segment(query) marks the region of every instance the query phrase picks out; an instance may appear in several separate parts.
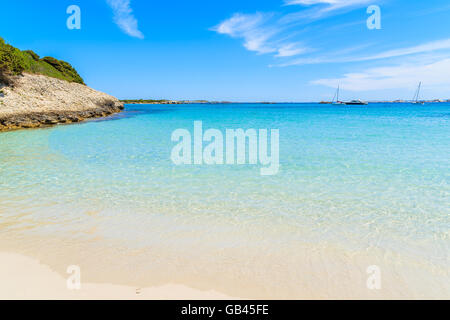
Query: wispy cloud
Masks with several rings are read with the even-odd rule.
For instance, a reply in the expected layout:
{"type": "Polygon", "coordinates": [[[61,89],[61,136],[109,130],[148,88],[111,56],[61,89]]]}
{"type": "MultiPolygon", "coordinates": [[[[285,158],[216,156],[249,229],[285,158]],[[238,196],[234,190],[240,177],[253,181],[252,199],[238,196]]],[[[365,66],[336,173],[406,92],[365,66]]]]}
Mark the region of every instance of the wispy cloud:
{"type": "Polygon", "coordinates": [[[379,59],[385,59],[389,58],[415,54],[422,53],[430,52],[447,49],[450,49],[450,39],[444,39],[419,45],[411,47],[392,50],[384,52],[374,55],[360,58],[355,61],[363,61],[379,59]]]}
{"type": "Polygon", "coordinates": [[[331,11],[336,10],[342,8],[361,5],[364,4],[364,5],[372,1],[373,3],[373,0],[285,0],[285,4],[288,5],[296,5],[309,6],[323,4],[321,5],[326,5],[326,9],[324,10],[331,11]]]}
{"type": "Polygon", "coordinates": [[[287,40],[293,38],[299,30],[296,27],[298,21],[306,17],[310,20],[318,19],[323,16],[325,12],[331,12],[339,9],[359,6],[370,1],[368,0],[285,0],[284,5],[298,5],[307,6],[313,8],[294,13],[285,14],[263,13],[259,12],[252,14],[235,13],[232,17],[222,22],[211,30],[238,39],[243,39],[243,45],[247,50],[256,52],[259,54],[273,54],[274,57],[281,58],[285,58],[292,57],[304,54],[313,50],[303,44],[305,42],[298,40],[287,40]]]}
{"type": "Polygon", "coordinates": [[[133,14],[133,10],[131,9],[130,0],[107,0],[107,2],[113,10],[114,14],[114,21],[119,27],[122,31],[131,36],[136,38],[143,39],[144,37],[143,33],[139,30],[138,26],[138,22],[136,18],[135,18],[133,14]]]}
{"type": "Polygon", "coordinates": [[[428,61],[429,57],[425,57],[425,61],[411,61],[395,66],[388,66],[373,68],[360,72],[346,74],[340,78],[312,80],[312,84],[328,86],[334,88],[339,85],[347,91],[367,91],[391,89],[413,88],[420,80],[430,87],[443,87],[448,88],[450,85],[450,58],[444,58],[431,62],[428,61]]]}
{"type": "Polygon", "coordinates": [[[285,15],[281,20],[284,23],[293,23],[300,20],[304,21],[321,19],[321,18],[335,14],[340,11],[347,11],[367,5],[369,3],[373,2],[373,0],[285,0],[285,5],[291,6],[294,5],[299,5],[305,7],[310,7],[309,9],[298,12],[285,15]]]}
{"type": "Polygon", "coordinates": [[[278,47],[278,52],[276,55],[276,57],[290,57],[294,56],[308,52],[308,49],[303,47],[299,47],[297,44],[293,43],[288,43],[290,44],[282,45],[279,49],[278,47]]]}
{"type": "Polygon", "coordinates": [[[280,64],[277,66],[284,67],[298,65],[333,63],[338,63],[361,62],[367,61],[387,59],[399,57],[426,53],[431,52],[436,52],[442,50],[450,50],[450,39],[444,39],[409,47],[390,50],[370,55],[356,56],[349,56],[344,54],[353,50],[349,49],[332,53],[326,56],[305,58],[297,59],[280,64]]]}
{"type": "Polygon", "coordinates": [[[243,44],[246,49],[261,54],[273,53],[276,57],[291,57],[303,53],[308,50],[303,47],[297,42],[288,42],[284,39],[280,39],[283,29],[273,21],[273,14],[265,13],[246,14],[236,13],[230,18],[224,21],[212,29],[218,33],[227,35],[233,38],[238,38],[243,39],[243,44]]]}
{"type": "Polygon", "coordinates": [[[236,13],[231,18],[224,21],[212,29],[213,30],[220,34],[224,34],[236,38],[240,38],[244,40],[243,46],[250,51],[254,51],[261,54],[274,52],[276,49],[267,45],[268,40],[279,31],[274,27],[264,27],[265,22],[270,18],[270,14],[255,13],[257,14],[244,14],[236,13]]]}

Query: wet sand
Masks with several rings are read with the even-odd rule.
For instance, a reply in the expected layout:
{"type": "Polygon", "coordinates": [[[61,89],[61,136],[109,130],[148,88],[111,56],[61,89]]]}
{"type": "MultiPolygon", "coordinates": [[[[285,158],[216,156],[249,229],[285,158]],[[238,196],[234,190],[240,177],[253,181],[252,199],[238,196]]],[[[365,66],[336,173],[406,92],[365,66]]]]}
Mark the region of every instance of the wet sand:
{"type": "Polygon", "coordinates": [[[13,253],[0,253],[0,300],[22,299],[29,300],[35,299],[54,300],[69,300],[90,299],[113,300],[117,299],[126,300],[136,299],[141,300],[214,300],[218,299],[223,300],[236,299],[214,291],[200,291],[183,286],[174,284],[169,284],[157,287],[145,288],[139,288],[109,284],[82,283],[82,274],[81,275],[81,286],[80,290],[75,290],[68,289],[67,281],[72,274],[68,274],[66,279],[51,269],[47,266],[42,264],[38,261],[25,256],[13,253]]]}

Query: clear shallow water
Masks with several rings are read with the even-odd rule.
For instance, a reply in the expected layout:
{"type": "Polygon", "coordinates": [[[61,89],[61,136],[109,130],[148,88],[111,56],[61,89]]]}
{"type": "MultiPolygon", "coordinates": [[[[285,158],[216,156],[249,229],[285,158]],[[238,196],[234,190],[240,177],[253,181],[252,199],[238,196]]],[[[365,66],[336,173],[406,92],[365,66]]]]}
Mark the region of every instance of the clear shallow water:
{"type": "Polygon", "coordinates": [[[70,264],[80,264],[87,280],[143,286],[174,282],[205,289],[215,289],[235,296],[271,298],[382,297],[449,297],[450,163],[450,104],[437,104],[421,106],[397,104],[374,104],[367,107],[341,107],[310,104],[282,105],[193,105],[183,106],[151,105],[127,106],[126,112],[107,120],[35,130],[0,133],[0,250],[16,250],[35,256],[61,272],[70,264]],[[202,120],[204,129],[280,129],[280,173],[274,176],[260,176],[260,166],[174,166],[170,159],[172,131],[181,127],[193,131],[194,120],[202,120]],[[376,264],[381,267],[385,281],[381,292],[368,291],[366,285],[366,267],[376,264]]]}

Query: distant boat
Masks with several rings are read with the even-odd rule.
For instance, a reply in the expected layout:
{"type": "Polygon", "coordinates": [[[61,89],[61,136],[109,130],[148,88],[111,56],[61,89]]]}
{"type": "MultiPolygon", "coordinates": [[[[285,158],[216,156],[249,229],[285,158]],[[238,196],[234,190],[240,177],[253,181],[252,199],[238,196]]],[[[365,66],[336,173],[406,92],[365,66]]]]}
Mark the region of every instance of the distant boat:
{"type": "Polygon", "coordinates": [[[363,101],[358,99],[359,100],[352,100],[348,102],[345,102],[346,105],[368,105],[368,102],[363,101]]]}
{"type": "Polygon", "coordinates": [[[420,104],[424,105],[424,101],[420,101],[419,99],[421,87],[422,86],[422,82],[420,82],[418,87],[415,93],[414,97],[412,101],[413,104],[420,104]]]}
{"type": "Polygon", "coordinates": [[[341,105],[345,104],[345,103],[339,100],[340,88],[340,86],[338,86],[337,90],[334,97],[333,96],[332,104],[337,105],[341,105]]]}
{"type": "Polygon", "coordinates": [[[333,99],[332,104],[337,105],[366,105],[369,103],[359,100],[353,100],[349,102],[346,102],[340,101],[339,97],[340,93],[340,86],[338,86],[337,90],[333,99]]]}
{"type": "Polygon", "coordinates": [[[332,100],[333,101],[322,101],[318,104],[340,104],[339,101],[339,86],[337,90],[337,91],[334,96],[332,100]],[[336,99],[336,103],[335,101],[336,99]]]}

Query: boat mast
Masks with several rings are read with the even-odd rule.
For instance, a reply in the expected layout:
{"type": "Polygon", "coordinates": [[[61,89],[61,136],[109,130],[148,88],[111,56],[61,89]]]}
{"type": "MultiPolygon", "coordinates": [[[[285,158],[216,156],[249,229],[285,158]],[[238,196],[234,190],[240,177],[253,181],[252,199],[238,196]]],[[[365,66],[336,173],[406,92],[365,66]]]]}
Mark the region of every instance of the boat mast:
{"type": "Polygon", "coordinates": [[[419,101],[420,92],[422,83],[421,81],[419,84],[417,96],[417,101],[419,101]]]}
{"type": "Polygon", "coordinates": [[[333,98],[332,103],[339,102],[339,86],[337,90],[335,93],[333,98]]]}
{"type": "Polygon", "coordinates": [[[420,82],[418,87],[416,91],[416,93],[413,99],[415,103],[416,102],[417,103],[419,99],[420,93],[422,82],[420,82]]]}

